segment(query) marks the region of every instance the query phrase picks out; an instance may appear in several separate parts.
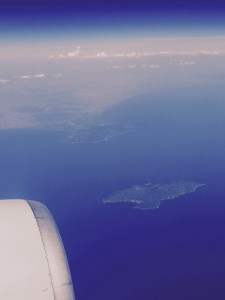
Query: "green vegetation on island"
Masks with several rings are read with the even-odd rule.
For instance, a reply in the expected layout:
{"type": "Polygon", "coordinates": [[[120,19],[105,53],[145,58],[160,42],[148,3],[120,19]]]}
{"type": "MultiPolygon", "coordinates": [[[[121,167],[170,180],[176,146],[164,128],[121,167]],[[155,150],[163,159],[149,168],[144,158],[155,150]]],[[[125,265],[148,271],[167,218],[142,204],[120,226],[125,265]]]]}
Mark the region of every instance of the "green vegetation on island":
{"type": "Polygon", "coordinates": [[[109,202],[113,203],[122,202],[128,202],[135,203],[134,208],[139,209],[145,210],[150,209],[154,209],[159,207],[162,201],[176,198],[188,193],[194,192],[198,188],[205,185],[191,181],[186,181],[182,180],[184,181],[179,181],[171,183],[165,184],[155,184],[149,183],[142,185],[137,185],[130,188],[119,191],[113,193],[108,197],[102,200],[105,204],[109,202]]]}

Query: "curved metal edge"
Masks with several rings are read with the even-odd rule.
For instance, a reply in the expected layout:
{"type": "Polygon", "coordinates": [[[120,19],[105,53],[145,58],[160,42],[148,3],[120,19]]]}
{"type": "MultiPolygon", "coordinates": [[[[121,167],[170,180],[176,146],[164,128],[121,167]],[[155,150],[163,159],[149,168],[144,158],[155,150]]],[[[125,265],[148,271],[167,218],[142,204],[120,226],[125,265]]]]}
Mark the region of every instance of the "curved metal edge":
{"type": "Polygon", "coordinates": [[[40,233],[47,260],[54,296],[54,300],[75,300],[72,282],[68,263],[65,251],[61,237],[57,226],[52,215],[46,206],[40,202],[36,201],[26,200],[30,207],[36,220],[40,233]]]}

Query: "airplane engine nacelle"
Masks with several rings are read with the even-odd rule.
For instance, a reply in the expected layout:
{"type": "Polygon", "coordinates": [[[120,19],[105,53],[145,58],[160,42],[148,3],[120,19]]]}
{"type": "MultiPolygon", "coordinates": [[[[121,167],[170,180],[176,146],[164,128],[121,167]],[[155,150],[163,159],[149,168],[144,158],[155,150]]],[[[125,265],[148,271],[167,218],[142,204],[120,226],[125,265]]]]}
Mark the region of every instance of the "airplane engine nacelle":
{"type": "Polygon", "coordinates": [[[66,256],[61,238],[54,220],[49,211],[42,203],[34,201],[18,200],[0,200],[0,299],[9,300],[74,300],[73,288],[69,269],[66,256]]]}

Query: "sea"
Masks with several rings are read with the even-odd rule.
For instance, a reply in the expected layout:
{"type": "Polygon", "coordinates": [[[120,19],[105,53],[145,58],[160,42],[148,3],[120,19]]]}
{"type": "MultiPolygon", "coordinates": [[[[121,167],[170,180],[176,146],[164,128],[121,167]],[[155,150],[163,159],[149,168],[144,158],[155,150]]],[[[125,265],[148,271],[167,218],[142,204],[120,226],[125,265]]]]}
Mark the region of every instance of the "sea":
{"type": "Polygon", "coordinates": [[[116,115],[117,123],[125,122],[127,126],[133,124],[132,130],[104,142],[88,143],[71,143],[66,140],[66,131],[24,129],[16,130],[5,130],[0,132],[0,199],[19,198],[41,201],[49,208],[59,228],[67,255],[73,281],[76,300],[216,300],[225,299],[225,177],[224,155],[225,151],[224,129],[225,123],[223,102],[219,101],[212,106],[211,102],[187,102],[182,105],[177,101],[172,105],[165,100],[162,104],[146,102],[141,114],[139,106],[134,103],[130,110],[123,104],[105,116],[116,115]],[[136,184],[153,183],[167,183],[177,180],[189,180],[205,184],[194,192],[162,203],[158,209],[143,210],[133,209],[133,203],[105,203],[101,201],[113,192],[129,188],[136,184]]]}

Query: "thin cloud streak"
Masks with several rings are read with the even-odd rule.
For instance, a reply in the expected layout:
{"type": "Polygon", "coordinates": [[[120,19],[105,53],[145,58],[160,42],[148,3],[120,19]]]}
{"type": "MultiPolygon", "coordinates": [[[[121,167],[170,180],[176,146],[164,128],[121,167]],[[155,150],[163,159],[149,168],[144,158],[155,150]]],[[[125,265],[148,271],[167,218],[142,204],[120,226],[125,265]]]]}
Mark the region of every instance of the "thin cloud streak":
{"type": "MultiPolygon", "coordinates": [[[[10,79],[22,80],[39,79],[41,79],[47,77],[46,74],[42,73],[38,73],[34,75],[26,75],[18,76],[14,76],[10,79]]],[[[9,79],[2,79],[4,78],[0,79],[0,84],[4,84],[8,83],[13,81],[9,79]]],[[[58,73],[50,75],[51,77],[60,78],[62,77],[62,74],[61,73],[58,73]]]]}
{"type": "Polygon", "coordinates": [[[44,78],[45,76],[45,74],[41,73],[42,74],[37,74],[32,77],[36,78],[44,78]]]}
{"type": "Polygon", "coordinates": [[[146,52],[148,51],[142,52],[130,52],[122,53],[124,52],[112,53],[108,53],[104,51],[98,52],[94,54],[83,54],[80,50],[80,46],[78,46],[76,50],[76,51],[65,54],[53,55],[49,55],[48,59],[103,59],[117,59],[119,58],[124,59],[122,58],[129,59],[137,58],[156,57],[163,57],[184,56],[189,56],[193,57],[202,56],[223,56],[225,55],[225,51],[208,51],[204,50],[198,51],[154,51],[146,52]]]}
{"type": "Polygon", "coordinates": [[[52,74],[52,78],[53,77],[61,78],[62,76],[62,74],[60,73],[56,73],[58,74],[52,74]]]}
{"type": "Polygon", "coordinates": [[[194,61],[181,61],[177,64],[181,66],[195,65],[197,63],[194,61]]]}
{"type": "Polygon", "coordinates": [[[15,78],[20,79],[27,79],[38,78],[36,79],[40,78],[44,78],[46,75],[42,73],[38,74],[32,75],[30,75],[15,76],[15,78]]]}
{"type": "Polygon", "coordinates": [[[136,64],[133,64],[125,66],[117,65],[107,66],[107,69],[132,69],[130,70],[135,69],[158,69],[161,67],[157,64],[149,64],[151,65],[147,64],[138,65],[136,64]]]}

